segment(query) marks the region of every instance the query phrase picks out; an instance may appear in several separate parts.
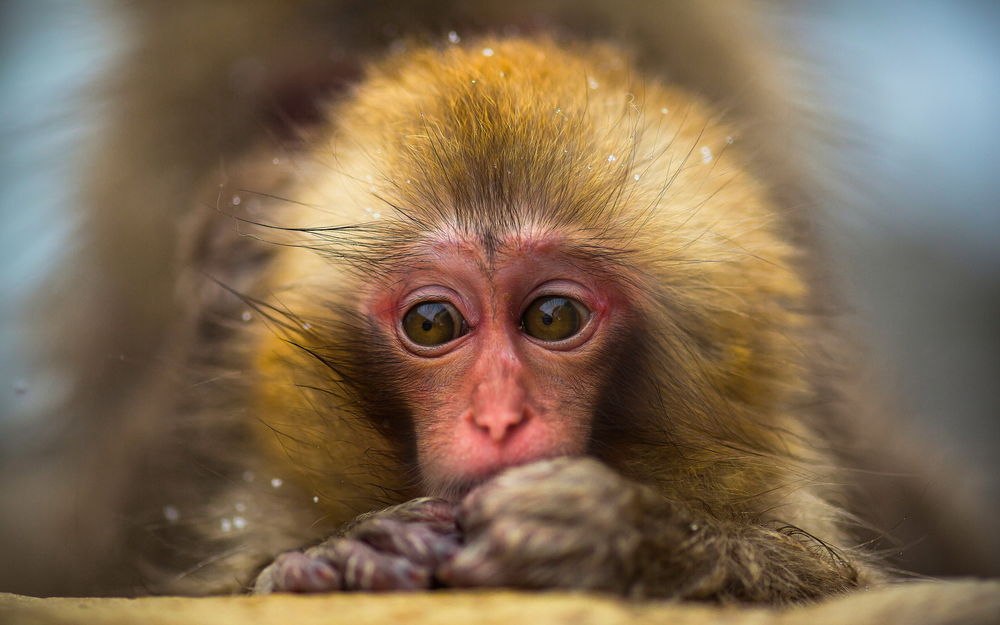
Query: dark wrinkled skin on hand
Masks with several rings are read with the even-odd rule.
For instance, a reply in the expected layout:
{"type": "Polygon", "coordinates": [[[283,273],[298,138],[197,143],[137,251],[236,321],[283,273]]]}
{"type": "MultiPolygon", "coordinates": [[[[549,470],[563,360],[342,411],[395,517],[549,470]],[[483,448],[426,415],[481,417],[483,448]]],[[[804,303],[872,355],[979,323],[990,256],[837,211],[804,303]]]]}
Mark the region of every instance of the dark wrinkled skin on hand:
{"type": "Polygon", "coordinates": [[[434,584],[434,572],[459,549],[459,536],[453,516],[454,505],[440,499],[420,498],[382,511],[361,516],[345,529],[341,534],[303,552],[290,552],[281,555],[258,576],[253,591],[256,595],[277,592],[314,593],[336,591],[383,591],[428,589],[434,584]]]}

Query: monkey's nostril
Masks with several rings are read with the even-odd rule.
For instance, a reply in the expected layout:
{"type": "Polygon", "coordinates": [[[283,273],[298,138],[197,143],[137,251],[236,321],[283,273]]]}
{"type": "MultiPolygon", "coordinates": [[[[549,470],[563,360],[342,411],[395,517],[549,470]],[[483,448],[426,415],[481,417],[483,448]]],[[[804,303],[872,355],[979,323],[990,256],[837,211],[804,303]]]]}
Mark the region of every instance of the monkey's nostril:
{"type": "Polygon", "coordinates": [[[522,407],[517,408],[501,409],[494,408],[470,412],[471,422],[474,427],[486,434],[495,442],[499,443],[511,434],[527,418],[522,407]]]}

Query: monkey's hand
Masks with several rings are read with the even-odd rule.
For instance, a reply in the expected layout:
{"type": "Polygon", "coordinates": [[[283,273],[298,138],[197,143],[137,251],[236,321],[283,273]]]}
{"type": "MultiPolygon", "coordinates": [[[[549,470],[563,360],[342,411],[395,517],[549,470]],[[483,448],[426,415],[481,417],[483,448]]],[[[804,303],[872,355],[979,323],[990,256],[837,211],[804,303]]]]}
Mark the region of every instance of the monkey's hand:
{"type": "MultiPolygon", "coordinates": [[[[466,544],[439,573],[445,584],[459,587],[498,586],[525,588],[572,588],[627,594],[637,578],[639,557],[644,541],[642,524],[652,493],[626,480],[596,460],[583,458],[558,458],[508,470],[469,493],[458,510],[459,524],[465,534],[466,544]]],[[[676,543],[681,544],[691,532],[679,525],[674,531],[676,543]]]]}
{"type": "Polygon", "coordinates": [[[452,504],[441,499],[421,498],[376,512],[362,515],[335,536],[307,550],[284,553],[260,573],[254,585],[253,594],[280,592],[312,593],[345,590],[379,591],[424,589],[432,586],[435,570],[459,549],[459,536],[455,523],[452,504]]]}
{"type": "Polygon", "coordinates": [[[457,514],[466,544],[437,574],[446,585],[461,587],[563,588],[602,591],[631,597],[673,597],[695,599],[754,601],[777,603],[799,601],[849,588],[857,584],[857,573],[850,565],[824,548],[808,548],[798,536],[758,526],[744,526],[720,520],[706,520],[681,503],[669,501],[648,488],[624,478],[595,459],[561,458],[511,469],[472,491],[463,501],[457,514]]]}

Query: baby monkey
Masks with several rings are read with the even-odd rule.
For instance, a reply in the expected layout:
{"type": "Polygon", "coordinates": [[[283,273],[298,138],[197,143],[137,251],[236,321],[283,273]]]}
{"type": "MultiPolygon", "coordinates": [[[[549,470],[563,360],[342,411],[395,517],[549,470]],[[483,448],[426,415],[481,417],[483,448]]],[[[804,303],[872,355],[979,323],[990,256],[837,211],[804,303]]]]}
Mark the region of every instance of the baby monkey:
{"type": "Polygon", "coordinates": [[[767,184],[750,172],[755,151],[699,97],[640,77],[625,54],[606,45],[564,45],[543,39],[491,38],[435,49],[408,50],[372,67],[351,97],[332,108],[285,180],[263,191],[251,173],[238,186],[258,193],[256,207],[239,206],[240,227],[277,245],[259,281],[242,295],[265,320],[249,345],[254,372],[248,403],[270,460],[325,509],[324,524],[348,523],[324,543],[281,555],[258,576],[254,592],[411,589],[444,586],[584,589],[629,596],[779,603],[809,600],[863,586],[879,578],[841,529],[830,459],[809,411],[815,376],[809,354],[816,330],[793,228],[767,184]],[[406,502],[350,520],[347,503],[374,496],[406,502]]]}

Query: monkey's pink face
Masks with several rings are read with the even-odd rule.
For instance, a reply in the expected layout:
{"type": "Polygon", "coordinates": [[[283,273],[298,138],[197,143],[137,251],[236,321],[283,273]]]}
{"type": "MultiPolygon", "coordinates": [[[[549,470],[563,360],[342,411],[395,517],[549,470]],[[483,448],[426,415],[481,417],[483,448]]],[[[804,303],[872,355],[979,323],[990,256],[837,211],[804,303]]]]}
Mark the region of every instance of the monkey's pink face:
{"type": "Polygon", "coordinates": [[[476,242],[449,240],[428,243],[415,264],[388,288],[378,289],[366,298],[367,311],[393,341],[408,378],[406,396],[413,415],[421,475],[430,494],[454,495],[509,466],[560,455],[579,455],[586,450],[597,397],[610,364],[606,355],[626,308],[622,291],[596,267],[586,266],[553,236],[521,237],[504,242],[490,255],[476,242]]]}

